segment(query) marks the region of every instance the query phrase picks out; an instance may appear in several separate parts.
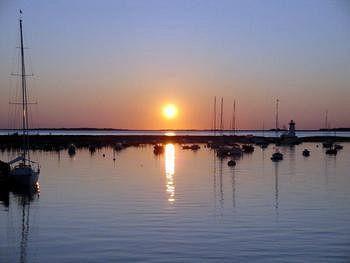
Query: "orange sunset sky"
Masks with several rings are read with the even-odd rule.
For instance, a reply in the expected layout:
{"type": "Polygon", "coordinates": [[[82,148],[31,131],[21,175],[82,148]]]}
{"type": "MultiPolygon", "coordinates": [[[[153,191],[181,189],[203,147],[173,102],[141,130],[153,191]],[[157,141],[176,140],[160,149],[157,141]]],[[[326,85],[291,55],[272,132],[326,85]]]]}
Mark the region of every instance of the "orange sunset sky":
{"type": "Polygon", "coordinates": [[[37,76],[29,82],[30,94],[40,103],[32,107],[33,127],[83,127],[141,129],[208,129],[212,126],[214,96],[224,97],[224,115],[225,127],[229,128],[234,98],[237,102],[237,125],[239,129],[261,129],[264,122],[266,128],[274,128],[274,104],[277,97],[280,101],[280,126],[286,125],[290,119],[295,119],[298,129],[317,129],[323,127],[326,109],[331,127],[350,127],[350,44],[350,5],[344,1],[58,1],[0,1],[0,29],[2,35],[0,45],[0,128],[9,128],[14,110],[9,109],[8,101],[15,96],[17,81],[9,76],[16,69],[18,37],[18,10],[22,7],[24,14],[25,43],[30,47],[27,51],[28,70],[37,76]],[[175,118],[165,118],[161,109],[168,103],[176,105],[178,112],[175,118]]]}

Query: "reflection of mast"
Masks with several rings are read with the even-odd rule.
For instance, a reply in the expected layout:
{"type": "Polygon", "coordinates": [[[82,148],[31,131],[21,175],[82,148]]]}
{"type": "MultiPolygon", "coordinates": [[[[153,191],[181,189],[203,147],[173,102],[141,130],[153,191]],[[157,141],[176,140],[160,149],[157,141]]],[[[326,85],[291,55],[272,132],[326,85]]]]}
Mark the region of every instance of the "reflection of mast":
{"type": "Polygon", "coordinates": [[[236,204],[235,195],[236,195],[235,191],[236,193],[235,178],[235,169],[232,169],[232,200],[233,208],[235,208],[236,204]]]}
{"type": "Polygon", "coordinates": [[[20,237],[19,250],[20,250],[19,257],[19,262],[27,262],[27,252],[28,242],[30,230],[30,202],[34,201],[39,197],[40,189],[39,183],[31,188],[17,188],[19,187],[7,189],[7,192],[9,196],[9,205],[11,205],[11,211],[13,205],[16,204],[16,209],[21,214],[21,218],[20,216],[21,222],[17,225],[20,229],[20,237]]]}
{"type": "Polygon", "coordinates": [[[26,262],[27,251],[27,247],[29,231],[29,200],[27,204],[27,201],[24,196],[22,203],[22,229],[21,233],[20,252],[20,262],[26,262]]]}
{"type": "Polygon", "coordinates": [[[216,210],[216,155],[214,150],[213,152],[213,161],[214,159],[213,164],[213,186],[214,200],[214,205],[216,210]]]}
{"type": "Polygon", "coordinates": [[[279,187],[278,180],[278,162],[276,162],[275,165],[274,174],[275,172],[275,207],[276,211],[278,211],[279,203],[279,189],[278,185],[279,187]]]}
{"type": "Polygon", "coordinates": [[[224,199],[223,184],[223,159],[220,159],[219,176],[219,182],[220,186],[219,184],[220,190],[220,204],[222,210],[223,208],[224,199]]]}

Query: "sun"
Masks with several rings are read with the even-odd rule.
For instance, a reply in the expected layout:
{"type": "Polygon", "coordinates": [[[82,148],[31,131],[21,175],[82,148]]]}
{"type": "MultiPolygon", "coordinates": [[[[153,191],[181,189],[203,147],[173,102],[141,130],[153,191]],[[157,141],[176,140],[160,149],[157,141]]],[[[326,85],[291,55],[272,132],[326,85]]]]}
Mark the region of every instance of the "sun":
{"type": "Polygon", "coordinates": [[[178,111],[177,107],[173,104],[168,104],[164,106],[162,112],[164,117],[168,119],[172,119],[176,117],[178,112],[178,111]]]}

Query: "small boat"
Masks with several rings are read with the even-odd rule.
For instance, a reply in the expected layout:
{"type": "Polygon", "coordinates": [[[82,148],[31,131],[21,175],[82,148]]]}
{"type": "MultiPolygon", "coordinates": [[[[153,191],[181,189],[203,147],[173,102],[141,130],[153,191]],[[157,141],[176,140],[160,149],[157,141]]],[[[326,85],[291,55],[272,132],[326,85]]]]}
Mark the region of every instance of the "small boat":
{"type": "Polygon", "coordinates": [[[278,152],[273,153],[272,157],[271,158],[272,161],[278,161],[283,160],[283,154],[277,151],[278,152]]]}
{"type": "MultiPolygon", "coordinates": [[[[18,164],[11,168],[11,170],[9,174],[9,177],[10,181],[16,184],[26,186],[34,186],[37,182],[39,177],[40,169],[38,163],[31,161],[27,159],[21,158],[22,159],[19,164],[18,164]]],[[[9,162],[9,164],[12,163],[13,162],[9,162]]]]}
{"type": "Polygon", "coordinates": [[[323,142],[322,144],[324,148],[329,148],[333,147],[333,142],[331,141],[326,141],[328,142],[323,142]]]}
{"type": "Polygon", "coordinates": [[[242,148],[243,152],[246,153],[250,153],[254,152],[254,146],[249,144],[245,144],[247,145],[243,145],[242,148]]]}
{"type": "Polygon", "coordinates": [[[68,148],[68,153],[71,157],[72,156],[76,154],[76,148],[74,144],[70,144],[68,148]]]}
{"type": "Polygon", "coordinates": [[[182,149],[187,150],[189,149],[190,150],[196,151],[200,149],[200,146],[197,144],[193,144],[191,145],[184,145],[183,144],[182,149]]]}
{"type": "Polygon", "coordinates": [[[241,148],[237,146],[221,146],[216,150],[217,152],[217,156],[221,158],[229,157],[230,156],[234,156],[239,157],[241,156],[243,152],[241,148]]]}
{"type": "Polygon", "coordinates": [[[331,155],[337,155],[337,150],[334,148],[329,148],[331,149],[326,150],[326,154],[331,155]]]}
{"type": "Polygon", "coordinates": [[[156,144],[155,146],[154,144],[154,148],[153,151],[155,155],[162,154],[164,151],[164,145],[160,144],[156,144]]]}
{"type": "Polygon", "coordinates": [[[335,144],[334,147],[334,149],[339,150],[343,149],[343,146],[338,144],[335,144]]]}
{"type": "Polygon", "coordinates": [[[228,161],[227,165],[231,167],[236,165],[236,161],[232,160],[231,160],[229,161],[228,161]]]}
{"type": "Polygon", "coordinates": [[[124,148],[123,144],[121,143],[116,143],[114,147],[114,150],[119,151],[123,150],[124,148]]]}
{"type": "Polygon", "coordinates": [[[268,147],[268,143],[263,143],[261,145],[260,143],[260,147],[263,149],[266,149],[268,147]]]}
{"type": "Polygon", "coordinates": [[[302,153],[303,155],[303,156],[307,157],[310,156],[310,151],[308,149],[304,149],[302,153]]]}

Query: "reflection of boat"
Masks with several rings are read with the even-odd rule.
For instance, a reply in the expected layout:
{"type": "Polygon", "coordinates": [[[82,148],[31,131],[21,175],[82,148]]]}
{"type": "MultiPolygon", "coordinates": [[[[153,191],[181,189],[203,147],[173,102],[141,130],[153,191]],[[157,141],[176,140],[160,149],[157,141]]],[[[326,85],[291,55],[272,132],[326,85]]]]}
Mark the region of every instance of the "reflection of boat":
{"type": "Polygon", "coordinates": [[[8,163],[1,161],[0,162],[0,185],[3,186],[7,184],[8,182],[8,177],[10,170],[10,165],[8,163]]]}
{"type": "Polygon", "coordinates": [[[164,151],[164,145],[160,144],[156,144],[155,146],[154,144],[154,149],[153,151],[155,155],[162,154],[164,151]]]}
{"type": "Polygon", "coordinates": [[[68,148],[68,153],[71,157],[72,156],[76,154],[76,148],[74,144],[70,144],[68,148]]]}
{"type": "Polygon", "coordinates": [[[244,153],[252,153],[254,150],[254,146],[250,144],[246,144],[242,146],[242,149],[244,153]]]}
{"type": "Polygon", "coordinates": [[[278,182],[279,177],[279,173],[278,169],[279,164],[277,163],[275,163],[275,167],[274,171],[275,181],[275,209],[278,216],[279,200],[279,180],[278,182]]]}
{"type": "Polygon", "coordinates": [[[89,148],[89,152],[92,154],[96,152],[96,146],[94,145],[90,145],[89,148]]]}
{"type": "Polygon", "coordinates": [[[23,35],[22,30],[22,18],[20,17],[20,40],[21,62],[21,73],[19,74],[21,78],[21,93],[22,117],[22,130],[23,142],[22,151],[21,155],[14,159],[8,163],[11,167],[9,174],[9,179],[13,182],[17,184],[24,185],[33,185],[37,183],[40,171],[39,164],[30,160],[29,150],[28,133],[29,126],[28,123],[28,95],[26,81],[26,75],[24,59],[23,35]]]}
{"type": "MultiPolygon", "coordinates": [[[[15,217],[11,218],[11,226],[19,225],[18,226],[20,234],[19,251],[19,262],[27,262],[27,250],[30,231],[30,203],[38,198],[39,194],[39,185],[37,184],[31,187],[17,186],[19,185],[8,187],[0,187],[0,195],[3,205],[9,209],[6,211],[11,211],[18,210],[21,214],[20,218],[15,217]]],[[[15,233],[18,234],[17,230],[15,233]]],[[[8,213],[11,215],[13,213],[8,213]]]]}
{"type": "Polygon", "coordinates": [[[274,153],[273,154],[271,158],[272,161],[278,161],[283,160],[283,154],[278,151],[277,151],[274,153]]]}
{"type": "Polygon", "coordinates": [[[330,149],[326,150],[326,154],[331,155],[337,155],[337,150],[335,148],[331,147],[330,149]]]}

